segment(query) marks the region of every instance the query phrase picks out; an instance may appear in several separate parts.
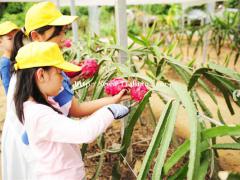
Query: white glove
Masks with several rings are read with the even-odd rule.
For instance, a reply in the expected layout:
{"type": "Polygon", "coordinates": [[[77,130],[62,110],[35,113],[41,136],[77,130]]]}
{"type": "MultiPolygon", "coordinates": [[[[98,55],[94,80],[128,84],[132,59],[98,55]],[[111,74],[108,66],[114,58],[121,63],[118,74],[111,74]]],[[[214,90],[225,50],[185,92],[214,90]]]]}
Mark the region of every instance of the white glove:
{"type": "Polygon", "coordinates": [[[107,106],[107,107],[113,115],[114,117],[114,119],[120,119],[126,116],[130,111],[131,110],[127,107],[123,105],[119,104],[111,104],[107,106]]]}

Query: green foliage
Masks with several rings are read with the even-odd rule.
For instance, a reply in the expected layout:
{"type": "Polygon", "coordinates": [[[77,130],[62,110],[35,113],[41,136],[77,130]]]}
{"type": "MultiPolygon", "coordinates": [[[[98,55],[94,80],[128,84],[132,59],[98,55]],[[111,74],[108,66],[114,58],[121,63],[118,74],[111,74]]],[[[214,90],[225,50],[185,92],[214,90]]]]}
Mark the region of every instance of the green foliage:
{"type": "MultiPolygon", "coordinates": [[[[86,7],[75,7],[76,11],[76,15],[80,17],[81,18],[83,16],[88,16],[88,8],[86,7]]],[[[70,7],[68,6],[63,6],[65,7],[61,7],[60,10],[64,15],[70,15],[71,14],[70,9],[70,7]]]]}
{"type": "Polygon", "coordinates": [[[169,8],[170,10],[171,5],[166,5],[155,4],[151,5],[144,5],[132,6],[134,7],[141,10],[153,15],[164,15],[168,14],[169,8]]]}
{"type": "Polygon", "coordinates": [[[115,27],[114,12],[114,8],[112,7],[103,6],[101,7],[100,8],[100,34],[103,36],[115,36],[115,27]]]}
{"type": "Polygon", "coordinates": [[[7,21],[11,21],[15,23],[19,26],[24,26],[24,23],[25,15],[27,11],[33,4],[34,3],[4,3],[4,5],[0,7],[4,7],[0,13],[0,18],[1,16],[0,22],[7,21]],[[2,12],[2,16],[1,14],[2,12]]]}
{"type": "Polygon", "coordinates": [[[60,8],[61,13],[65,14],[66,15],[70,15],[70,8],[67,6],[63,7],[60,8]]]}
{"type": "Polygon", "coordinates": [[[76,15],[80,17],[81,18],[83,16],[88,16],[88,8],[86,7],[77,7],[76,10],[76,15]]]}
{"type": "Polygon", "coordinates": [[[128,33],[135,35],[139,35],[142,31],[142,29],[134,20],[132,23],[131,21],[128,25],[128,33]]]}
{"type": "MultiPolygon", "coordinates": [[[[113,42],[101,42],[98,37],[89,38],[80,43],[81,47],[74,49],[79,54],[74,56],[82,59],[86,57],[96,57],[101,63],[100,72],[92,82],[96,83],[92,94],[91,92],[91,99],[96,99],[103,96],[101,82],[105,82],[113,76],[117,75],[133,79],[138,79],[147,83],[150,89],[150,91],[141,103],[132,108],[132,112],[128,117],[124,132],[124,136],[121,142],[121,147],[118,149],[101,149],[102,153],[117,153],[120,159],[126,155],[134,133],[134,128],[145,107],[149,100],[151,93],[156,93],[164,99],[168,103],[162,113],[151,142],[145,157],[139,174],[138,179],[147,179],[151,164],[155,163],[152,178],[182,179],[186,178],[191,180],[202,179],[209,175],[209,170],[217,171],[210,166],[217,156],[213,151],[217,149],[226,149],[239,150],[240,147],[238,143],[217,144],[213,141],[220,136],[230,136],[237,141],[240,134],[240,130],[239,126],[231,127],[227,125],[208,128],[205,126],[200,115],[201,112],[210,119],[213,115],[212,109],[208,109],[208,107],[195,90],[196,84],[198,84],[209,94],[216,106],[218,106],[212,87],[205,83],[201,76],[206,74],[211,76],[213,82],[219,82],[214,84],[223,94],[227,88],[228,98],[227,105],[231,104],[233,91],[239,87],[237,83],[233,83],[230,79],[235,79],[240,80],[240,74],[222,66],[210,63],[205,67],[201,67],[195,70],[195,62],[192,62],[190,67],[181,62],[179,56],[173,56],[176,46],[175,42],[165,47],[163,39],[152,41],[151,38],[155,31],[155,23],[152,28],[147,29],[146,35],[135,36],[133,33],[129,33],[129,37],[133,42],[128,49],[124,49],[118,46],[113,42]],[[191,132],[190,138],[177,148],[167,160],[166,155],[173,133],[177,111],[179,105],[184,108],[188,118],[191,132]],[[184,85],[177,83],[171,83],[171,79],[166,77],[164,70],[169,68],[178,74],[184,85]],[[119,50],[126,52],[128,56],[128,61],[123,64],[117,63],[119,50]],[[178,162],[184,158],[182,166],[173,175],[169,177],[169,173],[178,162]],[[131,60],[134,55],[142,63],[141,67],[136,68],[131,60]],[[140,73],[141,69],[147,70],[147,76],[140,73]]],[[[82,96],[79,95],[80,101],[85,100],[80,97],[89,95],[86,87],[80,88],[82,96]]],[[[118,168],[113,168],[113,176],[120,178],[118,168]]],[[[101,159],[99,165],[102,164],[103,155],[101,153],[101,159]]],[[[236,105],[240,106],[240,104],[237,99],[236,105]]],[[[99,168],[96,172],[100,172],[101,165],[99,168]]],[[[121,161],[115,164],[121,165],[121,161]]]]}
{"type": "Polygon", "coordinates": [[[18,15],[5,13],[1,20],[2,22],[6,21],[10,21],[15,23],[20,26],[24,26],[24,21],[25,21],[24,17],[24,13],[19,13],[18,15]]]}
{"type": "Polygon", "coordinates": [[[10,14],[15,14],[20,13],[24,11],[24,3],[8,3],[6,8],[5,11],[6,11],[10,14]]]}
{"type": "Polygon", "coordinates": [[[240,4],[239,0],[227,0],[226,2],[226,6],[230,8],[239,8],[240,4]]]}

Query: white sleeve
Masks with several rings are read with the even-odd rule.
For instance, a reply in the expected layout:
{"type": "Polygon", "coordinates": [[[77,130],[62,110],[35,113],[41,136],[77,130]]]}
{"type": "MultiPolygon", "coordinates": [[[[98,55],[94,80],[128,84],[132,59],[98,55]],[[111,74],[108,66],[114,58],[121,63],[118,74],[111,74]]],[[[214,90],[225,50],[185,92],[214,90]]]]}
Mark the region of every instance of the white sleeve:
{"type": "Polygon", "coordinates": [[[70,143],[74,144],[87,143],[94,141],[97,137],[107,129],[114,119],[112,113],[105,107],[100,109],[90,116],[84,119],[80,120],[73,120],[63,115],[59,114],[48,107],[46,107],[40,111],[42,112],[34,115],[35,120],[32,128],[35,129],[31,131],[37,139],[47,140],[55,142],[70,143]]]}

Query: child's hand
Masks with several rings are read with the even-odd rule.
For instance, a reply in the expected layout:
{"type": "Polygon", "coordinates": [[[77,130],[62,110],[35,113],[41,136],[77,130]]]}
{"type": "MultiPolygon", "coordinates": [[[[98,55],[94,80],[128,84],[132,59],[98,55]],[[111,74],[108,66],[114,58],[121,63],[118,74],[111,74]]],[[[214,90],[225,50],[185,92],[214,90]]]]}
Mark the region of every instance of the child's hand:
{"type": "Polygon", "coordinates": [[[114,103],[118,103],[122,101],[126,101],[131,99],[131,96],[129,95],[125,95],[127,92],[127,90],[125,89],[119,92],[119,93],[114,96],[113,95],[114,103]]]}

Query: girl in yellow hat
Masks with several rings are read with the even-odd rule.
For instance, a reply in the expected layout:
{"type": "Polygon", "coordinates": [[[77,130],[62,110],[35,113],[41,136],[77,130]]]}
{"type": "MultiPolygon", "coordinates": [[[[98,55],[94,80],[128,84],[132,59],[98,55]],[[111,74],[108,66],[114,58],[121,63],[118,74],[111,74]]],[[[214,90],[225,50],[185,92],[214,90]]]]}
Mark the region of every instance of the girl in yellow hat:
{"type": "Polygon", "coordinates": [[[10,79],[10,59],[13,47],[13,43],[14,37],[19,28],[13,23],[9,21],[5,21],[7,22],[0,23],[0,50],[4,51],[3,52],[3,56],[0,59],[0,77],[3,85],[5,90],[6,95],[8,90],[10,79]]]}
{"type": "MultiPolygon", "coordinates": [[[[3,179],[31,179],[31,170],[34,163],[34,159],[29,152],[29,147],[22,143],[22,138],[27,140],[27,135],[23,126],[20,124],[16,115],[13,99],[16,83],[16,76],[14,73],[10,82],[7,100],[7,111],[3,129],[2,142],[2,171],[3,179]]],[[[14,47],[11,59],[14,63],[16,54],[21,46],[23,46],[23,37],[26,36],[32,41],[39,41],[37,42],[47,41],[56,42],[61,48],[63,44],[66,28],[66,26],[73,22],[78,17],[74,16],[63,16],[53,3],[49,2],[42,2],[36,4],[29,9],[26,15],[24,31],[18,32],[14,39],[14,47]]],[[[89,102],[78,103],[78,100],[73,95],[69,80],[65,74],[61,72],[64,79],[60,93],[53,98],[60,106],[61,112],[67,116],[80,117],[89,115],[107,104],[117,103],[122,100],[129,99],[129,97],[125,96],[123,91],[112,97],[108,97],[89,102]]]]}
{"type": "Polygon", "coordinates": [[[51,100],[51,96],[56,96],[61,88],[63,78],[61,74],[61,70],[72,71],[80,71],[79,67],[65,61],[64,60],[57,44],[50,42],[33,42],[19,49],[16,59],[15,67],[17,76],[16,90],[14,96],[14,100],[16,108],[16,113],[20,121],[24,126],[28,134],[29,144],[32,153],[34,154],[36,165],[34,174],[36,179],[41,180],[67,179],[72,180],[80,180],[85,178],[85,173],[84,166],[78,144],[83,143],[89,143],[96,139],[98,135],[104,132],[114,119],[119,119],[125,116],[129,113],[129,109],[125,106],[118,104],[113,104],[103,107],[87,118],[79,121],[71,119],[63,115],[59,106],[51,100]]]}

